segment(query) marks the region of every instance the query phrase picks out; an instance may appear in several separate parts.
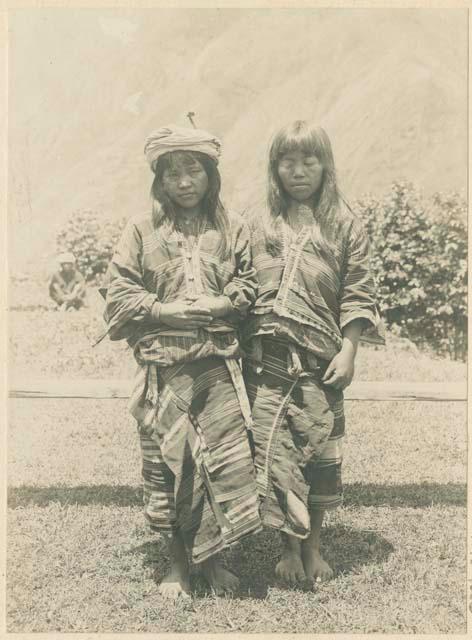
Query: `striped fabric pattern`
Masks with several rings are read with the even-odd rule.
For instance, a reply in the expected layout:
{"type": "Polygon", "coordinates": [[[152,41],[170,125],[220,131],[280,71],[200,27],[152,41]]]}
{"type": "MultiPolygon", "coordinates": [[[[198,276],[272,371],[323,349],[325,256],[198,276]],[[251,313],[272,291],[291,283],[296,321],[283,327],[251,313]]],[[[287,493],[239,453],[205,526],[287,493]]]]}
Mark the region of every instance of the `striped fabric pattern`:
{"type": "Polygon", "coordinates": [[[238,216],[230,216],[231,230],[231,255],[225,260],[218,258],[219,233],[209,221],[205,220],[197,242],[192,248],[181,231],[170,225],[162,224],[158,229],[154,225],[151,214],[147,213],[130,219],[125,229],[108,268],[105,318],[107,322],[109,335],[112,340],[126,339],[133,348],[145,335],[153,335],[159,326],[152,314],[152,307],[155,302],[166,303],[184,299],[191,294],[227,295],[233,304],[233,312],[223,319],[214,319],[208,330],[188,335],[185,347],[202,339],[208,342],[217,341],[219,332],[236,331],[240,322],[255,299],[257,285],[255,271],[252,267],[249,228],[238,216]]]}
{"type": "Polygon", "coordinates": [[[342,461],[342,445],[345,425],[343,406],[343,394],[322,384],[321,379],[327,364],[322,362],[315,368],[306,351],[298,349],[302,371],[292,375],[288,371],[292,363],[292,356],[286,342],[264,337],[262,365],[258,370],[246,362],[245,376],[253,414],[252,438],[254,447],[257,481],[261,504],[261,516],[264,525],[270,526],[300,538],[306,537],[310,530],[310,513],[316,510],[335,508],[342,502],[341,467],[342,461]]]}
{"type": "Polygon", "coordinates": [[[376,305],[374,284],[370,269],[368,237],[361,222],[346,209],[344,223],[336,237],[334,255],[320,248],[313,242],[310,227],[303,226],[298,234],[294,234],[280,216],[276,221],[277,232],[283,243],[281,255],[271,256],[266,249],[264,232],[261,225],[255,222],[252,229],[253,264],[256,269],[259,286],[257,299],[244,328],[245,337],[248,341],[255,335],[279,334],[326,360],[331,360],[342,345],[342,328],[355,318],[365,319],[364,339],[383,344],[383,330],[376,305]]]}
{"type": "Polygon", "coordinates": [[[133,348],[138,365],[129,407],[138,424],[142,454],[145,513],[153,531],[180,531],[191,559],[197,563],[261,527],[254,470],[246,427],[251,427],[250,407],[238,361],[240,354],[238,335],[239,322],[255,299],[256,278],[251,262],[248,227],[240,220],[231,216],[231,255],[225,262],[216,256],[220,237],[211,224],[205,220],[194,243],[171,225],[154,226],[151,214],[132,219],[125,230],[110,265],[107,276],[106,318],[111,339],[126,339],[133,348]],[[200,294],[229,296],[233,309],[224,319],[216,319],[207,327],[196,330],[177,330],[160,323],[153,311],[156,302],[167,303],[200,294]]]}
{"type": "Polygon", "coordinates": [[[229,370],[223,359],[210,357],[191,363],[158,369],[157,377],[159,401],[151,423],[139,422],[139,428],[143,465],[145,515],[154,531],[180,530],[191,559],[196,563],[201,562],[220,550],[261,527],[254,470],[248,438],[240,406],[229,370]]]}
{"type": "Polygon", "coordinates": [[[239,343],[236,331],[229,327],[225,333],[211,332],[203,328],[188,331],[156,330],[151,334],[140,340],[135,346],[135,353],[139,362],[152,362],[160,366],[168,366],[178,363],[191,362],[195,360],[217,355],[226,358],[238,358],[240,351],[239,343]]]}

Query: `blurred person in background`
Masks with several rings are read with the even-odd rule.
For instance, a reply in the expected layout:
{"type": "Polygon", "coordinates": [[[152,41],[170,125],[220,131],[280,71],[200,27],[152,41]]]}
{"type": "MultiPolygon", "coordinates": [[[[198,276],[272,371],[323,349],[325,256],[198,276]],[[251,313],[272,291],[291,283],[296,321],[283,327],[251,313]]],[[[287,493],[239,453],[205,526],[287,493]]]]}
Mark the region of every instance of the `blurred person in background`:
{"type": "Polygon", "coordinates": [[[85,305],[85,297],[86,293],[85,280],[76,267],[76,263],[75,256],[69,252],[59,254],[57,261],[59,267],[52,276],[49,285],[49,294],[56,305],[56,309],[60,311],[65,311],[78,310],[85,305]]]}

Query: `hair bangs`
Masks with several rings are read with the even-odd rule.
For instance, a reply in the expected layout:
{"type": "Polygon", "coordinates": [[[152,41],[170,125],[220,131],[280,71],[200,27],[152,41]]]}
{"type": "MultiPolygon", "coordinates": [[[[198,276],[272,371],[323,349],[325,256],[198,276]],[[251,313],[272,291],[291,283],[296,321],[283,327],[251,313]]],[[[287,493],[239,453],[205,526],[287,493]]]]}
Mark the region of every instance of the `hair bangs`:
{"type": "Polygon", "coordinates": [[[301,151],[306,154],[319,156],[320,145],[317,137],[313,131],[303,131],[305,132],[292,133],[290,132],[281,139],[277,151],[277,159],[280,159],[284,155],[288,154],[295,151],[301,151]]]}
{"type": "Polygon", "coordinates": [[[303,120],[298,120],[293,123],[281,129],[275,137],[271,150],[270,159],[272,163],[278,162],[283,155],[296,151],[301,151],[307,155],[315,155],[325,168],[330,168],[334,165],[333,154],[328,136],[322,128],[311,125],[303,120]]]}

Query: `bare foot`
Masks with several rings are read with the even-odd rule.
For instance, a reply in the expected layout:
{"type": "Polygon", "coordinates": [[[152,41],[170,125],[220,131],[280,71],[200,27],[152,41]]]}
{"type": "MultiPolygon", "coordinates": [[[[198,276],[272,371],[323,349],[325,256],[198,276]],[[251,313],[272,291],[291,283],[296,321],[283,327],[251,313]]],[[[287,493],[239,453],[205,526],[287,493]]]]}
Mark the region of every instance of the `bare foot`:
{"type": "Polygon", "coordinates": [[[178,532],[174,532],[170,535],[166,535],[166,540],[168,548],[170,563],[170,571],[161,582],[158,589],[160,594],[164,597],[175,601],[179,598],[190,599],[190,587],[189,568],[187,556],[184,544],[181,536],[178,532]]]}
{"type": "Polygon", "coordinates": [[[218,596],[233,592],[237,590],[239,586],[239,579],[233,574],[220,565],[216,559],[210,558],[202,563],[202,573],[209,585],[218,596]]]}
{"type": "Polygon", "coordinates": [[[176,600],[179,598],[190,599],[190,587],[188,569],[181,567],[174,566],[161,582],[158,588],[160,594],[164,597],[172,600],[176,600]]]}
{"type": "Polygon", "coordinates": [[[295,584],[305,582],[306,577],[299,550],[286,547],[284,546],[281,559],[276,566],[275,571],[277,577],[284,582],[290,584],[295,584]]]}
{"type": "Polygon", "coordinates": [[[302,557],[305,574],[309,581],[313,582],[320,582],[328,580],[332,578],[334,574],[332,569],[326,561],[322,557],[319,550],[313,547],[310,543],[310,541],[305,541],[302,545],[302,557]]]}

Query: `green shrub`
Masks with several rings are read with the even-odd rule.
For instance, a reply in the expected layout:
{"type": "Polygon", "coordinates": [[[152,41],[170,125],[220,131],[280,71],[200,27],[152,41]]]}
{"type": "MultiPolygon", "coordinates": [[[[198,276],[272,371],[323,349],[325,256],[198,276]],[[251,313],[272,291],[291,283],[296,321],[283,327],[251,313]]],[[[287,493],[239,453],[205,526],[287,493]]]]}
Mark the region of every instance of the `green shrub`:
{"type": "Polygon", "coordinates": [[[77,262],[77,267],[89,283],[99,284],[111,258],[116,245],[126,222],[126,218],[116,221],[105,219],[101,213],[89,210],[81,210],[73,213],[67,222],[65,227],[57,236],[56,242],[58,251],[70,251],[75,255],[77,262]]]}
{"type": "Polygon", "coordinates": [[[368,197],[354,203],[354,209],[364,220],[371,240],[372,250],[372,266],[376,280],[381,310],[387,325],[393,332],[410,339],[419,345],[432,347],[437,353],[449,355],[455,359],[465,359],[467,346],[467,241],[466,204],[458,194],[436,194],[426,201],[411,184],[397,181],[383,199],[368,197]]]}

